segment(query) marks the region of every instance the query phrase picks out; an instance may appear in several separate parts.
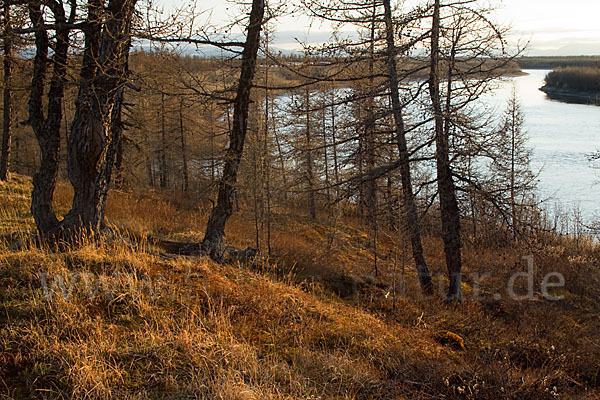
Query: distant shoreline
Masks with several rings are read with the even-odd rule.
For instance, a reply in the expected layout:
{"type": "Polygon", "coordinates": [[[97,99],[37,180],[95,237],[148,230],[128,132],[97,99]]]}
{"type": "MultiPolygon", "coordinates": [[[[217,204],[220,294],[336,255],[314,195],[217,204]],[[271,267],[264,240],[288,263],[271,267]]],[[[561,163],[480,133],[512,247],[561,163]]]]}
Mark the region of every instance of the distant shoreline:
{"type": "Polygon", "coordinates": [[[551,99],[563,101],[571,103],[594,105],[600,106],[600,92],[590,92],[578,91],[566,89],[561,89],[557,88],[547,85],[546,85],[538,89],[545,93],[551,99]]]}
{"type": "Polygon", "coordinates": [[[521,69],[552,70],[559,67],[575,66],[582,67],[595,67],[600,66],[600,56],[554,56],[538,57],[532,56],[530,57],[522,57],[514,59],[521,69]]]}

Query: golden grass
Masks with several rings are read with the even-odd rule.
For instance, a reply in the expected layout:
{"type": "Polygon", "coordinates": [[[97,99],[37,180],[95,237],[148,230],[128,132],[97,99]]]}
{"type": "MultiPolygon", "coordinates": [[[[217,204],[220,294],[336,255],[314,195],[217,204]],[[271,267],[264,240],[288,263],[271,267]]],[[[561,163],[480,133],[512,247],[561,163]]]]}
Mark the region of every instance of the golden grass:
{"type": "MultiPolygon", "coordinates": [[[[598,398],[600,346],[598,251],[592,243],[574,243],[565,239],[536,246],[536,279],[551,269],[565,274],[564,301],[467,300],[459,305],[447,305],[437,298],[420,301],[412,268],[407,268],[406,296],[390,296],[394,256],[381,260],[379,278],[371,282],[366,278],[372,273],[368,235],[357,224],[340,224],[332,250],[324,244],[334,228],[289,215],[277,215],[273,226],[273,262],[299,269],[284,277],[239,264],[219,265],[200,257],[163,257],[144,246],[142,251],[125,240],[111,239],[101,244],[91,242],[59,253],[37,248],[10,251],[6,242],[0,249],[0,398],[195,398],[220,399],[521,399],[598,398]],[[351,275],[361,282],[357,296],[342,300],[327,288],[328,276],[351,275]],[[72,293],[66,298],[60,295],[61,284],[72,293]]],[[[141,195],[113,191],[108,207],[108,220],[118,226],[138,233],[190,240],[201,238],[207,208],[190,198],[152,193],[141,195]]],[[[519,251],[465,248],[465,291],[468,298],[474,284],[468,274],[494,272],[481,285],[481,293],[496,292],[514,271],[524,270],[519,251]]],[[[0,209],[2,234],[32,229],[31,217],[27,214],[29,182],[18,176],[14,182],[0,187],[0,209]]],[[[228,230],[228,241],[239,246],[251,244],[252,220],[243,210],[233,218],[228,230]]],[[[441,245],[437,238],[424,239],[433,272],[444,272],[441,245]]],[[[69,190],[60,185],[58,209],[68,208],[69,190]]],[[[378,244],[383,254],[396,251],[391,240],[378,244]]]]}

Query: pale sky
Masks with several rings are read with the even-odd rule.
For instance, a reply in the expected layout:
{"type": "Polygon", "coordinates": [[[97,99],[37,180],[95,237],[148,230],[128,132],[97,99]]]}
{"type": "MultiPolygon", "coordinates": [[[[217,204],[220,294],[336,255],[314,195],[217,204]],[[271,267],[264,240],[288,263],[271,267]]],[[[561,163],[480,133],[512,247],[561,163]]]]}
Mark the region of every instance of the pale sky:
{"type": "MultiPolygon", "coordinates": [[[[528,55],[600,55],[600,0],[485,0],[487,3],[498,4],[496,22],[512,25],[515,40],[531,41],[528,55]]],[[[296,16],[283,18],[278,21],[275,46],[284,49],[297,48],[294,38],[316,42],[327,40],[330,28],[326,26],[313,25],[308,36],[308,19],[296,16]]],[[[228,19],[228,16],[236,16],[238,9],[226,0],[197,0],[198,9],[211,10],[214,22],[219,23],[228,19]]],[[[159,0],[167,7],[173,4],[185,4],[185,0],[159,0]]],[[[296,0],[286,2],[291,5],[300,3],[296,0]]]]}
{"type": "Polygon", "coordinates": [[[600,55],[600,0],[502,0],[502,7],[498,12],[500,21],[511,23],[515,35],[524,39],[531,39],[530,54],[535,55],[600,55]]]}

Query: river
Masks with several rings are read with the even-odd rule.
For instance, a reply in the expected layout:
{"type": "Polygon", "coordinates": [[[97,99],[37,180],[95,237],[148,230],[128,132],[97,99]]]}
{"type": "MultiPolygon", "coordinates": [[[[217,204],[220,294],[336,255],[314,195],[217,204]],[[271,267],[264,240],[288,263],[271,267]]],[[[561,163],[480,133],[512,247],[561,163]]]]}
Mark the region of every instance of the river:
{"type": "Polygon", "coordinates": [[[600,149],[600,106],[567,103],[550,99],[538,89],[543,85],[543,80],[548,70],[525,70],[526,75],[505,81],[490,95],[485,96],[484,100],[497,109],[500,114],[505,107],[514,86],[521,104],[525,119],[525,129],[529,137],[529,144],[533,152],[532,165],[534,171],[540,170],[538,188],[539,195],[546,200],[546,209],[552,214],[557,208],[571,212],[576,208],[580,209],[584,221],[600,220],[600,170],[593,169],[587,157],[590,153],[600,149]]]}

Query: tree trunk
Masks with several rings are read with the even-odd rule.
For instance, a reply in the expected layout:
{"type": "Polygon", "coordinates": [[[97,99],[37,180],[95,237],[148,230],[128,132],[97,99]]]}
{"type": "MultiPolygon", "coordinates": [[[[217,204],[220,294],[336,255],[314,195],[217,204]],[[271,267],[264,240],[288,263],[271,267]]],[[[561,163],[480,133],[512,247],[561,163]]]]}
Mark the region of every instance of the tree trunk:
{"type": "Polygon", "coordinates": [[[225,160],[222,177],[219,183],[218,198],[209,218],[203,242],[203,246],[214,260],[222,260],[224,229],[227,222],[233,211],[233,205],[239,164],[242,156],[247,129],[250,94],[256,67],[256,63],[265,7],[264,0],[253,0],[247,33],[247,37],[242,55],[241,70],[234,106],[234,111],[232,127],[230,134],[230,141],[225,160]]]}
{"type": "Polygon", "coordinates": [[[147,173],[148,183],[150,187],[154,187],[155,184],[153,168],[152,164],[152,160],[150,156],[146,155],[146,169],[147,173]]]}
{"type": "Polygon", "coordinates": [[[326,109],[327,111],[327,105],[325,100],[323,97],[322,112],[321,116],[322,118],[322,125],[323,149],[325,181],[327,207],[329,215],[333,216],[333,212],[331,205],[331,183],[329,169],[329,146],[327,138],[327,126],[326,122],[327,118],[326,109]]]}
{"type": "Polygon", "coordinates": [[[442,231],[446,261],[450,283],[447,297],[448,301],[462,301],[461,286],[461,271],[462,267],[461,254],[460,217],[455,186],[453,180],[450,162],[449,147],[449,138],[444,128],[444,117],[441,105],[439,67],[440,8],[440,0],[435,0],[434,7],[431,40],[431,52],[429,88],[435,123],[436,160],[438,187],[442,225],[442,231]]]}
{"type": "Polygon", "coordinates": [[[511,146],[511,155],[510,184],[510,196],[512,224],[512,239],[515,243],[517,239],[517,229],[518,231],[517,222],[516,200],[515,189],[515,182],[516,174],[515,170],[516,140],[516,102],[515,93],[513,93],[513,97],[510,104],[510,124],[511,146]]]}
{"type": "MultiPolygon", "coordinates": [[[[476,241],[477,239],[477,220],[476,199],[476,195],[475,188],[471,184],[471,193],[469,202],[471,214],[472,228],[473,240],[476,241]]],[[[472,169],[471,156],[468,156],[467,161],[467,169],[468,179],[472,182],[472,169]]]]}
{"type": "Polygon", "coordinates": [[[165,106],[164,93],[161,93],[161,111],[160,116],[161,126],[161,138],[160,161],[160,171],[159,176],[160,188],[164,189],[167,185],[167,163],[166,159],[167,141],[166,137],[165,116],[165,106]]]}
{"type": "MultiPolygon", "coordinates": [[[[64,89],[67,57],[69,45],[69,29],[65,28],[56,30],[56,42],[54,47],[53,66],[52,76],[48,93],[47,116],[43,111],[43,98],[45,87],[45,76],[47,72],[49,62],[48,58],[49,38],[47,32],[43,29],[36,30],[35,35],[36,53],[34,60],[31,91],[29,101],[29,119],[40,147],[41,159],[40,170],[33,176],[33,185],[31,211],[40,234],[44,235],[57,228],[58,220],[52,210],[52,200],[59,170],[60,150],[60,127],[62,119],[64,89]]],[[[40,2],[28,4],[30,20],[33,26],[41,27],[45,24],[40,2]]],[[[53,2],[52,11],[57,22],[62,23],[66,22],[64,9],[53,2]]],[[[70,20],[74,19],[74,13],[71,13],[70,20]]]]}
{"type": "MultiPolygon", "coordinates": [[[[210,138],[210,153],[211,175],[211,186],[215,184],[216,178],[216,170],[215,147],[215,131],[213,113],[213,109],[210,105],[208,109],[209,116],[210,138]]],[[[229,114],[228,109],[225,113],[229,114]]]]}
{"type": "Polygon", "coordinates": [[[335,106],[335,95],[332,88],[331,95],[331,122],[332,144],[332,148],[334,168],[334,178],[336,197],[336,203],[339,196],[339,170],[337,148],[336,125],[336,121],[335,117],[336,113],[335,106]]]}
{"type": "Polygon", "coordinates": [[[3,9],[4,17],[4,30],[3,45],[4,55],[3,59],[4,75],[3,106],[3,128],[2,145],[0,157],[0,181],[8,181],[10,178],[9,170],[10,166],[12,123],[12,104],[11,100],[12,82],[12,33],[10,15],[10,3],[5,0],[3,9]]]}
{"type": "Polygon", "coordinates": [[[393,180],[391,175],[388,175],[386,185],[386,207],[388,211],[388,221],[389,229],[394,232],[398,232],[398,209],[399,211],[398,197],[394,194],[393,187],[393,180]]]}
{"type": "MultiPolygon", "coordinates": [[[[356,135],[358,140],[357,147],[358,145],[356,156],[357,170],[359,177],[365,173],[364,159],[365,149],[364,136],[362,133],[362,127],[359,123],[356,126],[356,135]]],[[[358,216],[361,223],[365,223],[365,212],[366,204],[365,183],[362,181],[358,187],[358,216]]],[[[360,105],[358,108],[358,114],[356,118],[359,122],[362,118],[360,105]]]]}
{"type": "MultiPolygon", "coordinates": [[[[115,101],[112,111],[111,127],[113,136],[113,140],[110,147],[108,159],[114,160],[114,166],[111,165],[108,178],[110,183],[112,171],[116,172],[114,182],[115,180],[115,187],[121,188],[123,184],[123,174],[122,167],[124,155],[123,148],[124,143],[122,113],[124,98],[124,87],[121,85],[118,89],[116,94],[115,101]]],[[[124,75],[127,75],[129,71],[129,51],[127,50],[125,65],[124,70],[124,75]]],[[[127,45],[128,50],[131,44],[130,39],[127,45]]]]}
{"type": "Polygon", "coordinates": [[[253,170],[252,173],[252,195],[254,202],[254,215],[255,237],[255,248],[260,250],[260,229],[262,213],[262,208],[259,206],[262,200],[258,197],[263,195],[260,191],[264,182],[264,176],[261,175],[259,155],[260,143],[259,132],[257,132],[256,143],[253,149],[251,147],[251,154],[253,170]]]}
{"type": "Polygon", "coordinates": [[[309,211],[312,219],[315,220],[317,215],[316,210],[316,205],[314,181],[313,159],[312,154],[312,138],[310,114],[310,92],[308,86],[305,92],[306,122],[305,139],[306,137],[306,169],[308,188],[309,211]]]}
{"type": "Polygon", "coordinates": [[[123,94],[121,94],[116,103],[113,112],[113,134],[116,138],[115,143],[114,170],[115,174],[114,183],[114,187],[120,189],[124,186],[123,162],[124,158],[124,147],[123,126],[121,118],[122,116],[122,108],[123,94]]]}
{"type": "MultiPolygon", "coordinates": [[[[111,124],[113,139],[109,148],[109,152],[107,158],[109,160],[107,178],[109,185],[114,171],[116,172],[114,182],[115,180],[115,187],[120,188],[123,183],[123,174],[122,167],[124,154],[123,149],[124,136],[123,135],[123,128],[122,113],[124,97],[124,88],[122,84],[117,90],[112,111],[111,124]]],[[[124,70],[124,76],[128,75],[129,67],[128,62],[129,50],[127,50],[126,58],[126,62],[124,70]]],[[[127,49],[130,49],[130,41],[127,45],[127,49]]]]}
{"type": "MultiPolygon", "coordinates": [[[[376,276],[378,275],[377,254],[378,216],[377,183],[377,179],[371,179],[367,182],[366,195],[366,203],[367,213],[373,237],[373,266],[376,276]]],[[[375,150],[376,145],[375,136],[375,112],[374,114],[375,102],[373,96],[369,94],[367,106],[367,118],[365,126],[365,143],[367,171],[371,171],[375,168],[376,158],[375,150]]],[[[375,49],[376,16],[377,18],[377,4],[374,0],[372,7],[372,19],[370,31],[369,70],[369,89],[375,88],[374,73],[375,49]]]]}
{"type": "Polygon", "coordinates": [[[184,131],[183,110],[183,98],[180,102],[179,114],[180,132],[181,153],[182,157],[183,186],[183,190],[187,192],[189,188],[189,177],[188,172],[187,157],[185,135],[184,131]]]}
{"type": "Polygon", "coordinates": [[[404,203],[404,216],[412,247],[412,251],[421,288],[427,295],[433,292],[431,276],[424,257],[420,229],[420,225],[418,213],[413,192],[408,151],[403,118],[398,87],[399,85],[396,62],[396,49],[394,41],[394,27],[392,19],[390,0],[383,0],[385,11],[387,54],[387,60],[389,79],[390,94],[392,105],[392,110],[395,126],[395,131],[400,161],[400,169],[402,188],[404,203]]]}
{"type": "MultiPolygon", "coordinates": [[[[272,251],[271,240],[271,188],[270,184],[271,174],[271,162],[269,140],[269,122],[270,116],[269,112],[270,100],[268,87],[270,66],[269,59],[266,57],[265,76],[265,87],[264,128],[263,167],[264,174],[266,207],[265,211],[267,235],[267,255],[270,256],[272,251]]],[[[269,39],[268,32],[265,32],[266,54],[269,50],[269,39]]]]}
{"type": "Polygon", "coordinates": [[[280,167],[280,171],[282,180],[283,192],[283,199],[287,201],[288,197],[288,187],[286,169],[284,156],[280,138],[276,128],[274,131],[274,136],[277,147],[280,167]]]}
{"type": "MultiPolygon", "coordinates": [[[[68,144],[68,174],[74,189],[73,207],[62,223],[62,228],[69,230],[82,230],[99,231],[104,219],[105,205],[114,159],[114,149],[115,137],[112,129],[114,116],[113,112],[124,84],[130,42],[129,38],[135,0],[109,0],[107,7],[103,11],[106,19],[102,30],[98,19],[88,19],[89,26],[86,35],[86,50],[84,54],[80,88],[76,104],[76,109],[68,144]]],[[[100,12],[102,4],[96,4],[89,14],[100,12]]]]}

